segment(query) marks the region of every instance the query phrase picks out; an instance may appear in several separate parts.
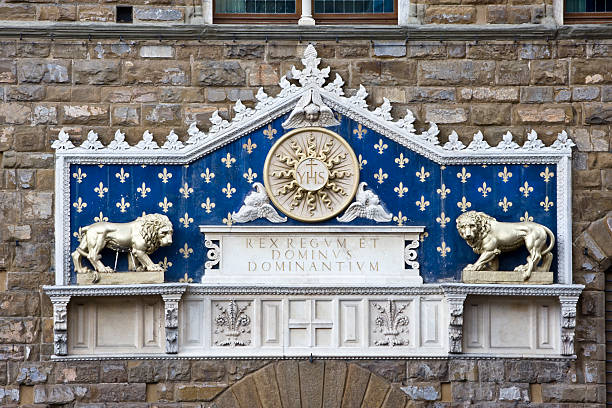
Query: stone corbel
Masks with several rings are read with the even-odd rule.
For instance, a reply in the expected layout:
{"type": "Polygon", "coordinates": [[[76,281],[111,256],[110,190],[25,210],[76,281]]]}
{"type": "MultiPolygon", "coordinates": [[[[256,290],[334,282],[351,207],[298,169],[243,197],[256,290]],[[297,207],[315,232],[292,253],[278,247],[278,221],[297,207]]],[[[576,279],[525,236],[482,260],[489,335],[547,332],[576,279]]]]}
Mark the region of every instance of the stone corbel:
{"type": "Polygon", "coordinates": [[[575,354],[574,347],[574,340],[576,321],[576,307],[579,297],[580,296],[559,296],[559,299],[561,307],[561,328],[560,332],[561,336],[561,355],[566,355],[570,356],[575,354]]]}
{"type": "Polygon", "coordinates": [[[166,341],[166,354],[178,354],[178,334],[179,320],[178,313],[179,315],[178,306],[183,293],[177,294],[166,294],[162,295],[164,302],[165,333],[166,341]]]}
{"type": "Polygon", "coordinates": [[[462,353],[463,323],[463,318],[464,302],[468,294],[446,293],[446,299],[448,303],[449,313],[449,326],[448,330],[449,346],[449,353],[462,353]]]}
{"type": "Polygon", "coordinates": [[[51,296],[50,298],[53,306],[54,330],[54,354],[58,356],[63,356],[67,355],[68,348],[67,345],[68,338],[67,337],[67,307],[71,297],[69,294],[65,296],[51,296]]]}

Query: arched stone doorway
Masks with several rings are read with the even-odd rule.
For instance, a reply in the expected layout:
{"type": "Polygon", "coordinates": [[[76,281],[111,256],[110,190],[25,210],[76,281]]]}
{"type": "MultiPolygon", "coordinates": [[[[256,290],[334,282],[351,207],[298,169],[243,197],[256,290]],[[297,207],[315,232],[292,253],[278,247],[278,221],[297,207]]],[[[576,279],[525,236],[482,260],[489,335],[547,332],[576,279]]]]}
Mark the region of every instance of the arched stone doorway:
{"type": "Polygon", "coordinates": [[[342,408],[364,407],[403,408],[408,402],[404,392],[383,378],[356,364],[333,360],[323,361],[300,361],[286,360],[270,364],[249,375],[230,387],[217,397],[211,407],[220,408],[342,408]]]}

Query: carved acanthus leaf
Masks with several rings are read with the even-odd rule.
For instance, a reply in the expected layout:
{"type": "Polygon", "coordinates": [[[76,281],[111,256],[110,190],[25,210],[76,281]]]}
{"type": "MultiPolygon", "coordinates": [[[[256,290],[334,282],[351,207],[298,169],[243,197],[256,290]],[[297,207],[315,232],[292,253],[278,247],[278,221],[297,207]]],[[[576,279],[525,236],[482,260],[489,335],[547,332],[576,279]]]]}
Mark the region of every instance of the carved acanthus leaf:
{"type": "Polygon", "coordinates": [[[90,130],[87,135],[87,139],[82,143],[80,147],[85,149],[92,150],[96,150],[101,149],[104,147],[102,143],[98,140],[98,134],[92,130],[90,130]]]}
{"type": "Polygon", "coordinates": [[[382,105],[378,107],[372,112],[374,115],[379,117],[387,121],[392,121],[393,119],[390,112],[391,112],[392,107],[390,102],[388,98],[383,97],[383,101],[382,105]]]}
{"type": "Polygon", "coordinates": [[[114,150],[125,150],[130,148],[130,146],[125,140],[125,134],[123,133],[118,129],[115,133],[114,135],[114,139],[112,140],[108,146],[109,149],[114,150]]]}
{"type": "Polygon", "coordinates": [[[458,138],[458,134],[454,131],[453,130],[449,136],[449,140],[442,147],[446,150],[456,151],[465,149],[466,147],[458,138]]]}
{"type": "Polygon", "coordinates": [[[576,146],[574,142],[569,138],[565,130],[564,130],[560,133],[558,133],[557,138],[553,143],[550,148],[561,150],[571,150],[572,147],[576,146]]]}
{"type": "Polygon", "coordinates": [[[202,142],[206,139],[206,135],[203,131],[202,133],[197,126],[196,122],[192,122],[187,131],[187,132],[189,136],[188,140],[185,142],[188,144],[196,144],[202,142]]]}
{"type": "Polygon", "coordinates": [[[496,147],[499,149],[506,150],[517,149],[521,147],[517,144],[517,143],[513,141],[513,136],[510,131],[507,131],[503,136],[501,141],[500,142],[496,147]]]}
{"type": "Polygon", "coordinates": [[[53,142],[51,146],[53,148],[57,150],[66,150],[75,148],[74,144],[69,140],[69,134],[62,129],[61,129],[58,134],[58,139],[54,141],[53,142]]]}
{"type": "Polygon", "coordinates": [[[479,131],[475,134],[474,134],[472,142],[467,146],[468,151],[469,150],[483,150],[490,149],[491,147],[484,139],[483,135],[481,131],[479,131]]]}
{"type": "Polygon", "coordinates": [[[527,135],[527,139],[523,145],[523,149],[534,150],[536,150],[541,149],[545,147],[544,143],[539,139],[537,133],[532,129],[527,135]]]}
{"type": "Polygon", "coordinates": [[[180,141],[178,139],[178,135],[176,135],[173,129],[172,129],[166,138],[166,142],[162,145],[162,148],[172,150],[178,150],[184,147],[184,144],[180,141]]]}
{"type": "Polygon", "coordinates": [[[153,134],[148,131],[150,130],[146,130],[143,135],[143,139],[137,143],[135,147],[139,149],[147,150],[158,149],[159,145],[153,140],[153,134]]]}

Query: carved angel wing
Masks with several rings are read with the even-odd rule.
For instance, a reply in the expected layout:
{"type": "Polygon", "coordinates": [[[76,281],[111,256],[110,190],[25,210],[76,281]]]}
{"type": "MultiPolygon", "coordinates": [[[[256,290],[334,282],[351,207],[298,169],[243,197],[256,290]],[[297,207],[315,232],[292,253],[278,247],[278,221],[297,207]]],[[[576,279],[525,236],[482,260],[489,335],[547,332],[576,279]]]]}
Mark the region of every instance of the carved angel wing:
{"type": "Polygon", "coordinates": [[[388,222],[392,220],[392,214],[385,211],[381,205],[370,206],[371,211],[368,218],[372,219],[377,222],[388,222]]]}
{"type": "Polygon", "coordinates": [[[365,212],[365,206],[359,202],[353,202],[347,209],[343,215],[337,218],[338,221],[346,223],[351,221],[359,217],[362,217],[365,212]]]}
{"type": "Polygon", "coordinates": [[[261,218],[265,218],[269,221],[273,223],[279,223],[286,222],[288,218],[280,216],[276,210],[269,204],[264,204],[259,210],[259,217],[261,218]]]}

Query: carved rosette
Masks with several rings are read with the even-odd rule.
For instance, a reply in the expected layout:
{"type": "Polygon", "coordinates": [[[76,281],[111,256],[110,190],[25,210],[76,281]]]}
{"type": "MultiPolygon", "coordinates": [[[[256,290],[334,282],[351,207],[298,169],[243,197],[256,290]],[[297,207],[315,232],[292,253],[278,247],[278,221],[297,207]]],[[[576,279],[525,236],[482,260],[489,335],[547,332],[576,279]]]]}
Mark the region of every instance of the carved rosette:
{"type": "Polygon", "coordinates": [[[67,355],[67,306],[70,300],[71,296],[53,296],[51,299],[53,305],[54,327],[54,354],[58,356],[63,356],[67,355]]]}
{"type": "Polygon", "coordinates": [[[579,296],[559,296],[561,307],[561,355],[574,355],[575,352],[574,347],[574,340],[576,321],[576,306],[579,296]]]}
{"type": "Polygon", "coordinates": [[[228,301],[220,301],[214,302],[214,306],[217,311],[214,318],[213,323],[214,330],[213,335],[213,344],[217,346],[227,346],[231,347],[242,346],[247,346],[251,344],[251,302],[234,301],[233,299],[228,301]]]}
{"type": "Polygon", "coordinates": [[[464,302],[467,296],[466,294],[447,294],[446,298],[448,303],[449,311],[449,326],[448,330],[449,340],[449,353],[462,353],[463,323],[464,302]]]}
{"type": "Polygon", "coordinates": [[[304,128],[290,132],[276,142],[270,150],[264,166],[264,182],[270,198],[277,208],[291,218],[305,222],[316,222],[326,220],[337,215],[350,204],[357,190],[359,179],[359,163],[353,151],[347,142],[336,133],[320,128],[304,128]]]}
{"type": "Polygon", "coordinates": [[[371,302],[371,310],[373,321],[372,337],[375,339],[374,344],[378,346],[387,346],[391,347],[398,346],[405,346],[409,345],[409,341],[408,337],[409,331],[409,325],[408,310],[410,302],[388,300],[380,302],[371,302]]]}
{"type": "Polygon", "coordinates": [[[165,325],[166,347],[166,354],[178,354],[178,329],[179,325],[178,308],[182,294],[167,294],[162,296],[164,303],[164,315],[165,325]]]}

